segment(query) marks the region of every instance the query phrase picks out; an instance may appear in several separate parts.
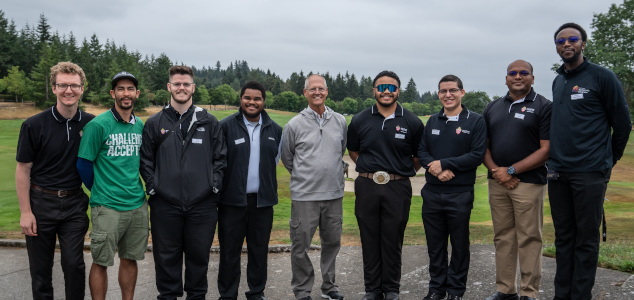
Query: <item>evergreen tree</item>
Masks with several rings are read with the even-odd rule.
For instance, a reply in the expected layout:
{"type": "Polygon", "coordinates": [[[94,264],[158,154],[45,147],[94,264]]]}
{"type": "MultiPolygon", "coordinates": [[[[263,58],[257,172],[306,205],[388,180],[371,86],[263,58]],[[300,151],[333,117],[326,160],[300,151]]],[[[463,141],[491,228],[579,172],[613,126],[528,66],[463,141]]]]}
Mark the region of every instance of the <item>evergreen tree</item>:
{"type": "Polygon", "coordinates": [[[415,82],[414,82],[413,78],[411,78],[407,85],[405,90],[401,92],[400,98],[399,101],[406,103],[417,102],[418,98],[418,93],[415,82]]]}

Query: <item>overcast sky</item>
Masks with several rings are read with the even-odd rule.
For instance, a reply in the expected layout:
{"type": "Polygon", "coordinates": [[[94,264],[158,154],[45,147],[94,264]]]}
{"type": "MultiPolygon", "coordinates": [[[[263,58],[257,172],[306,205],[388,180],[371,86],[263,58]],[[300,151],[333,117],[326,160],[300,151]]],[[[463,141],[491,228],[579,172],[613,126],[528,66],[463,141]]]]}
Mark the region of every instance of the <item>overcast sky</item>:
{"type": "Polygon", "coordinates": [[[552,100],[551,85],[555,76],[550,67],[560,61],[553,40],[554,31],[564,22],[577,22],[589,32],[594,13],[606,13],[612,3],[622,4],[623,0],[564,0],[502,1],[491,0],[399,1],[308,1],[304,0],[266,1],[185,1],[171,0],[124,1],[120,0],[99,1],[71,0],[61,2],[38,0],[7,1],[0,7],[8,19],[13,19],[20,29],[25,23],[36,24],[42,11],[55,31],[67,35],[71,30],[79,40],[96,33],[102,43],[108,38],[144,54],[166,53],[172,60],[199,67],[220,61],[224,69],[231,61],[246,60],[252,68],[270,69],[285,79],[293,72],[329,72],[334,75],[348,71],[358,76],[374,76],[382,70],[396,71],[404,85],[413,77],[420,91],[435,90],[439,79],[446,74],[454,74],[462,79],[466,90],[484,90],[491,96],[506,94],[505,77],[507,65],[515,59],[523,59],[532,63],[535,69],[535,90],[552,100]]]}

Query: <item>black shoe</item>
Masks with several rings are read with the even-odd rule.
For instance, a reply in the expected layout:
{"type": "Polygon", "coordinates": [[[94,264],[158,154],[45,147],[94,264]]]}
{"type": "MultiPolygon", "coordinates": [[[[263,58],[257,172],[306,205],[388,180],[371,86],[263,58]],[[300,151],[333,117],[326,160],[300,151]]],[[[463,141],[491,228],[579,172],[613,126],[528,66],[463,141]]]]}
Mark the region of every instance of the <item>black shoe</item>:
{"type": "Polygon", "coordinates": [[[379,293],[367,292],[362,299],[363,300],[383,300],[384,298],[382,293],[379,293]]]}
{"type": "Polygon", "coordinates": [[[233,298],[229,297],[221,297],[217,300],[233,300],[233,298]]]}
{"type": "Polygon", "coordinates": [[[441,294],[437,293],[429,292],[426,297],[423,298],[423,300],[442,300],[446,298],[446,296],[445,294],[441,294]]]}
{"type": "Polygon", "coordinates": [[[518,294],[507,294],[497,291],[496,293],[489,297],[484,300],[519,300],[519,298],[518,294]]]}
{"type": "Polygon", "coordinates": [[[344,296],[337,291],[331,291],[326,294],[322,294],[321,297],[326,299],[333,300],[343,300],[344,298],[344,296]]]}
{"type": "Polygon", "coordinates": [[[256,296],[248,299],[249,300],[269,300],[263,296],[265,295],[258,295],[260,296],[256,296]]]}
{"type": "Polygon", "coordinates": [[[526,296],[522,296],[518,299],[521,300],[536,300],[536,298],[534,298],[526,296]]]}
{"type": "Polygon", "coordinates": [[[311,300],[313,299],[309,296],[306,297],[298,299],[299,300],[311,300]]]}
{"type": "Polygon", "coordinates": [[[447,298],[447,300],[463,300],[463,297],[462,296],[452,295],[448,295],[447,298]]]}
{"type": "Polygon", "coordinates": [[[399,294],[396,292],[386,292],[385,295],[384,299],[387,300],[399,300],[399,294]]]}

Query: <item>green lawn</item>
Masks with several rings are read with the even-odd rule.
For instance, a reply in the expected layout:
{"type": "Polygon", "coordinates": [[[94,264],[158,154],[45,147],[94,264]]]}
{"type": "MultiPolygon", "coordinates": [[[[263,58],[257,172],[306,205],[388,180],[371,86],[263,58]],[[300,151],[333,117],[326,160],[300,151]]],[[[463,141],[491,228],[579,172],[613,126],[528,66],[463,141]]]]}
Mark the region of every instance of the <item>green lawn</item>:
{"type": "MultiPolygon", "coordinates": [[[[617,250],[634,247],[634,181],[634,137],[631,137],[623,159],[616,165],[606,196],[611,201],[604,203],[608,225],[608,243],[601,244],[606,257],[616,257],[609,263],[619,265],[622,270],[633,272],[627,266],[633,262],[632,251],[617,250]]],[[[19,208],[15,190],[15,158],[18,133],[23,120],[0,120],[0,165],[4,171],[0,173],[0,237],[4,236],[2,231],[19,231],[19,208]]],[[[493,244],[493,234],[490,211],[487,198],[487,190],[486,169],[482,165],[478,170],[475,188],[475,199],[470,226],[472,243],[493,244]]],[[[289,186],[290,175],[282,165],[277,167],[279,203],[275,208],[275,216],[271,243],[289,243],[288,230],[288,222],[291,204],[289,186]]],[[[421,216],[422,198],[418,196],[413,196],[409,221],[405,235],[405,244],[425,244],[425,235],[421,216]]],[[[360,244],[354,209],[354,193],[346,192],[344,199],[344,212],[343,243],[347,245],[356,245],[360,244]]],[[[554,233],[548,200],[546,198],[544,218],[544,243],[551,246],[554,241],[554,233]]],[[[269,111],[271,118],[283,127],[295,114],[287,112],[269,111]]],[[[212,111],[218,119],[222,119],[236,112],[234,111],[212,111]]],[[[429,117],[420,117],[425,123],[429,117]]],[[[348,124],[352,116],[346,116],[348,124]]],[[[317,234],[314,242],[319,243],[317,234]]],[[[612,266],[606,262],[605,266],[612,266]]]]}

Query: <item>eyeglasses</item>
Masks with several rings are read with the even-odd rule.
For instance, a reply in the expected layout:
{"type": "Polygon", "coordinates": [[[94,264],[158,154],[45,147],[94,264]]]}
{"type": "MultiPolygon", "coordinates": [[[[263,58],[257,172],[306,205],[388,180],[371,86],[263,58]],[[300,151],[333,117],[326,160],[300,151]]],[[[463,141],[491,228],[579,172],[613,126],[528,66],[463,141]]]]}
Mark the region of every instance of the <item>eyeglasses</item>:
{"type": "Polygon", "coordinates": [[[80,90],[80,88],[84,85],[72,84],[56,84],[57,88],[58,88],[61,90],[67,90],[68,87],[70,87],[72,91],[76,91],[80,90]]]}
{"type": "Polygon", "coordinates": [[[522,71],[518,71],[520,72],[514,71],[510,71],[508,72],[508,76],[515,77],[519,74],[519,75],[523,77],[530,76],[530,72],[524,70],[522,71]]]}
{"type": "Polygon", "coordinates": [[[566,39],[567,38],[560,38],[555,40],[555,42],[557,45],[561,45],[565,44],[566,40],[567,40],[572,44],[573,44],[579,41],[581,39],[577,36],[573,36],[566,39]]]}
{"type": "Polygon", "coordinates": [[[379,92],[383,92],[386,90],[388,90],[390,92],[394,92],[399,88],[395,85],[391,84],[381,84],[376,87],[376,88],[379,92]]]}
{"type": "Polygon", "coordinates": [[[170,85],[171,85],[178,89],[179,88],[182,86],[185,88],[188,88],[192,86],[194,84],[190,83],[171,83],[170,81],[170,85]]]}
{"type": "Polygon", "coordinates": [[[441,95],[446,94],[448,92],[452,94],[456,94],[460,92],[461,90],[462,89],[454,88],[453,89],[447,90],[443,89],[438,91],[438,94],[441,95]]]}
{"type": "Polygon", "coordinates": [[[321,87],[319,88],[312,88],[307,90],[311,93],[314,93],[318,91],[321,93],[323,93],[327,90],[326,89],[321,87]]]}

